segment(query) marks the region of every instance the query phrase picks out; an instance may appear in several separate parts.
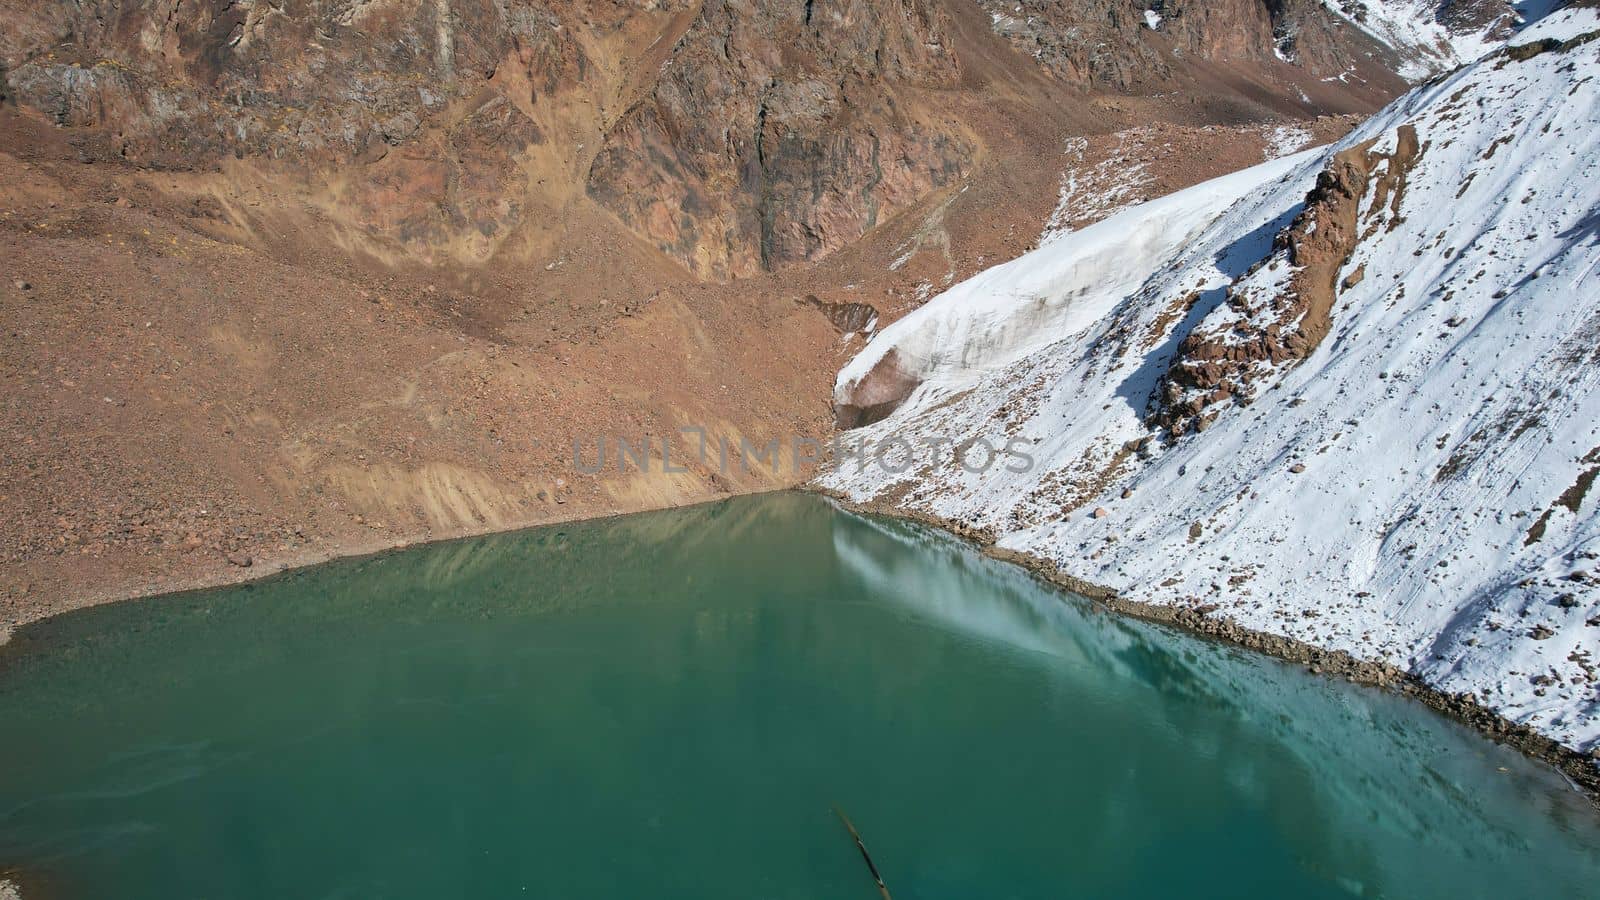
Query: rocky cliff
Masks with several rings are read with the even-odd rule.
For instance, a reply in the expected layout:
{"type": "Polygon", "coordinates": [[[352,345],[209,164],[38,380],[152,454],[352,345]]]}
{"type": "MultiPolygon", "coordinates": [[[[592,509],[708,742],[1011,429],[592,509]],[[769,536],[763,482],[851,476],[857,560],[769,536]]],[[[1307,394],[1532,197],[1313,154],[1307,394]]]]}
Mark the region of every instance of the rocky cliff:
{"type": "Polygon", "coordinates": [[[542,236],[578,189],[594,149],[626,98],[634,68],[660,62],[661,55],[638,51],[671,35],[693,11],[654,5],[636,9],[612,3],[508,4],[477,0],[391,0],[270,3],[149,0],[140,3],[8,3],[0,41],[13,101],[83,135],[83,154],[163,170],[203,170],[264,168],[366,235],[438,261],[484,262],[515,232],[542,236]]]}
{"type": "Polygon", "coordinates": [[[940,108],[934,95],[957,86],[962,69],[944,8],[932,0],[854,1],[850,2],[711,0],[682,38],[651,92],[612,129],[588,176],[590,194],[638,232],[702,276],[726,279],[817,257],[844,246],[930,191],[953,183],[974,164],[977,138],[940,108]]]}
{"type": "Polygon", "coordinates": [[[1216,3],[1191,0],[1140,0],[1109,4],[1093,0],[982,0],[998,31],[1063,79],[1123,89],[1168,87],[1183,71],[1182,61],[1196,59],[1219,63],[1270,64],[1272,60],[1295,64],[1320,78],[1375,70],[1371,57],[1379,56],[1385,66],[1399,63],[1389,49],[1361,39],[1315,0],[1225,0],[1216,3]]]}
{"type": "Polygon", "coordinates": [[[12,3],[0,31],[0,56],[12,101],[80,134],[83,155],[167,170],[229,170],[241,181],[288,186],[344,231],[343,240],[388,257],[481,265],[499,254],[544,258],[556,253],[566,216],[586,197],[698,277],[725,280],[822,258],[971,172],[999,137],[983,116],[961,108],[976,85],[1019,77],[1015,62],[997,59],[996,33],[1059,84],[1039,88],[1022,105],[1086,106],[1086,91],[1158,94],[1201,78],[1226,81],[1208,93],[1232,98],[1229,116],[1264,117],[1290,110],[1344,111],[1380,101],[1393,82],[1311,101],[1297,78],[1314,87],[1349,58],[1361,58],[1366,80],[1387,77],[1370,59],[1378,45],[1315,5],[1239,0],[1220,5],[1154,0],[1075,0],[984,12],[947,0],[723,0],[626,3],[463,0],[240,2],[12,3]]]}

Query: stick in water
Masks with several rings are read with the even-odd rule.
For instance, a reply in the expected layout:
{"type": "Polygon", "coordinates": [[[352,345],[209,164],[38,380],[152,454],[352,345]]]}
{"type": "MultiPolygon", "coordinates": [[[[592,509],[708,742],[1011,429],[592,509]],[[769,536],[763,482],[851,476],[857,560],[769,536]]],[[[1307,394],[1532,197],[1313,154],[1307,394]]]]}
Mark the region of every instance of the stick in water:
{"type": "Polygon", "coordinates": [[[849,832],[860,852],[884,900],[892,900],[890,893],[873,860],[861,836],[841,808],[835,805],[834,810],[849,832]]]}

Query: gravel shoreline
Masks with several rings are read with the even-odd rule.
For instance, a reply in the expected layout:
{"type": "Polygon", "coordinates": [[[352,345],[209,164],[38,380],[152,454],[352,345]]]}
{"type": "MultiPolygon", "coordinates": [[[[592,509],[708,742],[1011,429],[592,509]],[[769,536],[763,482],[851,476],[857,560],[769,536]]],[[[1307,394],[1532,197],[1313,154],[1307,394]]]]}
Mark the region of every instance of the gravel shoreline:
{"type": "Polygon", "coordinates": [[[785,490],[790,487],[780,486],[766,490],[740,490],[664,506],[648,505],[616,512],[577,508],[572,515],[509,522],[502,527],[456,528],[441,533],[423,530],[379,533],[368,539],[349,540],[288,552],[265,554],[247,566],[235,565],[222,556],[210,556],[194,571],[177,576],[154,579],[133,578],[114,580],[87,590],[77,591],[64,601],[59,595],[48,602],[25,604],[9,612],[9,619],[0,618],[0,647],[4,647],[16,631],[34,623],[93,607],[255,583],[285,573],[341,560],[365,558],[429,545],[526,530],[713,503],[739,496],[785,490]]]}

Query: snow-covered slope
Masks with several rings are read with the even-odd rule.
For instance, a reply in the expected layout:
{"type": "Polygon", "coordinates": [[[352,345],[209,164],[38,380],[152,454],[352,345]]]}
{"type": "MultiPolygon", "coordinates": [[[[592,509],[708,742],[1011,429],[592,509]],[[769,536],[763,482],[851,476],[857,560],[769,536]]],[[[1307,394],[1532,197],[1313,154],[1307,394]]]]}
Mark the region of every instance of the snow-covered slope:
{"type": "Polygon", "coordinates": [[[981,272],[894,323],[881,340],[873,341],[842,370],[837,380],[853,402],[840,405],[847,425],[858,412],[901,400],[904,390],[918,383],[963,383],[979,373],[999,369],[1094,322],[1146,281],[1175,251],[1213,222],[1217,211],[1315,154],[1311,152],[1281,158],[1133,207],[1076,232],[1059,233],[1046,238],[1040,250],[981,272]]]}
{"type": "Polygon", "coordinates": [[[1267,164],[1121,213],[963,283],[885,330],[839,377],[835,404],[875,423],[851,433],[870,449],[841,456],[819,482],[859,500],[875,499],[989,531],[1002,546],[1049,558],[1064,570],[1146,602],[1186,606],[1251,627],[1402,666],[1445,691],[1470,691],[1483,703],[1581,750],[1600,746],[1600,336],[1600,39],[1594,9],[1567,9],[1522,32],[1510,47],[1405,96],[1335,146],[1267,164]]]}
{"type": "Polygon", "coordinates": [[[1400,75],[1415,80],[1478,58],[1496,48],[1521,25],[1537,21],[1548,13],[1557,0],[1400,0],[1323,0],[1324,5],[1399,53],[1404,63],[1400,75]]]}

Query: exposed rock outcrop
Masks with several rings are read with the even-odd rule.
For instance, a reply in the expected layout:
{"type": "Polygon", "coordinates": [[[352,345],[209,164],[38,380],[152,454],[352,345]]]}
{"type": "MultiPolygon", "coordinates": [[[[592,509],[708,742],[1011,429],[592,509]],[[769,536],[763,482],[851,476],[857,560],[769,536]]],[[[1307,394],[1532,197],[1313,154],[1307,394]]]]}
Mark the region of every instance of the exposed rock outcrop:
{"type": "Polygon", "coordinates": [[[900,363],[898,352],[891,350],[880,359],[855,387],[848,399],[834,404],[835,424],[842,429],[857,428],[880,420],[896,409],[921,382],[919,378],[900,363]]]}
{"type": "MultiPolygon", "coordinates": [[[[189,167],[232,155],[311,155],[334,161],[351,161],[414,137],[423,121],[482,85],[514,49],[560,42],[552,15],[526,3],[510,14],[488,0],[385,0],[356,4],[307,1],[285,4],[145,0],[129,3],[15,4],[0,35],[0,49],[9,64],[18,99],[68,126],[105,125],[116,128],[115,147],[125,157],[164,167],[189,167]]],[[[583,58],[569,47],[532,55],[545,65],[560,65],[564,56],[581,67],[583,58]]]]}
{"type": "Polygon", "coordinates": [[[425,262],[483,262],[517,229],[541,229],[573,196],[590,157],[579,149],[604,128],[602,108],[631,68],[614,64],[619,48],[643,45],[669,27],[682,4],[640,10],[589,1],[550,7],[535,0],[373,0],[354,4],[309,0],[281,3],[140,1],[127,3],[6,3],[0,23],[0,52],[17,102],[80,134],[81,155],[170,170],[212,171],[245,159],[257,169],[239,178],[288,184],[347,227],[404,248],[408,257],[425,262]]]}
{"type": "Polygon", "coordinates": [[[1094,108],[1089,91],[1157,95],[1187,83],[1196,93],[1165,113],[1200,124],[1373,107],[1388,97],[1375,44],[1312,1],[1054,0],[1029,7],[1020,31],[993,20],[1011,46],[986,30],[980,11],[947,0],[706,0],[658,0],[644,5],[536,0],[290,0],[281,4],[241,0],[46,3],[0,0],[0,70],[12,101],[73,132],[81,156],[154,169],[227,173],[227,184],[295,196],[315,211],[308,221],[266,223],[235,207],[223,213],[250,234],[307,225],[330,232],[337,243],[394,264],[483,264],[500,255],[546,263],[575,216],[601,213],[702,279],[729,280],[827,257],[924,198],[952,188],[1016,133],[974,107],[981,88],[1052,118],[1073,107],[1094,108]],[[1299,34],[1308,61],[1314,32],[1361,68],[1361,86],[1327,86],[1320,61],[1290,90],[1296,71],[1274,57],[1283,32],[1299,34]]]}
{"type": "Polygon", "coordinates": [[[981,0],[993,19],[993,28],[1062,79],[1122,91],[1168,89],[1181,59],[1199,59],[1222,64],[1233,62],[1298,64],[1317,77],[1336,76],[1358,66],[1370,66],[1370,57],[1388,58],[1387,51],[1346,25],[1315,0],[1122,0],[1109,3],[1099,0],[981,0]]]}
{"type": "Polygon", "coordinates": [[[1358,226],[1360,204],[1371,186],[1373,212],[1386,208],[1397,216],[1408,173],[1420,151],[1414,126],[1399,126],[1394,150],[1384,155],[1372,152],[1372,141],[1343,150],[1330,159],[1306,198],[1304,208],[1274,242],[1274,252],[1253,275],[1229,289],[1226,304],[1232,315],[1208,319],[1184,338],[1160,388],[1158,424],[1175,432],[1208,428],[1223,403],[1251,401],[1256,395],[1258,379],[1305,359],[1327,336],[1339,289],[1359,285],[1363,272],[1352,272],[1341,286],[1338,275],[1359,242],[1381,225],[1370,213],[1365,231],[1358,226]]]}
{"type": "Polygon", "coordinates": [[[950,184],[971,166],[977,143],[959,124],[931,107],[920,97],[923,90],[953,87],[961,71],[942,7],[934,0],[861,1],[818,7],[807,0],[712,0],[683,37],[653,90],[612,129],[589,174],[589,193],[635,231],[703,277],[726,279],[825,256],[935,188],[950,184]]]}

